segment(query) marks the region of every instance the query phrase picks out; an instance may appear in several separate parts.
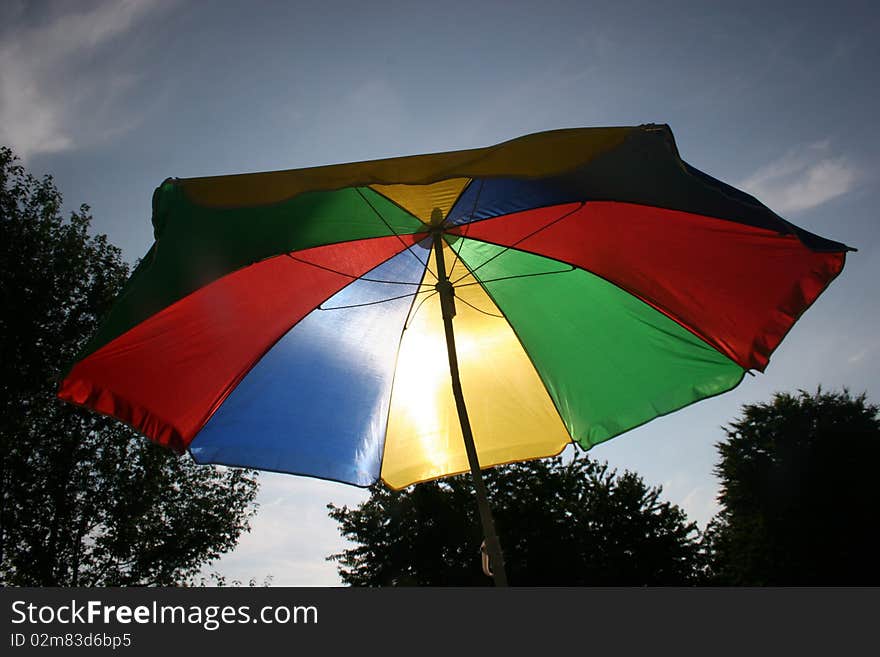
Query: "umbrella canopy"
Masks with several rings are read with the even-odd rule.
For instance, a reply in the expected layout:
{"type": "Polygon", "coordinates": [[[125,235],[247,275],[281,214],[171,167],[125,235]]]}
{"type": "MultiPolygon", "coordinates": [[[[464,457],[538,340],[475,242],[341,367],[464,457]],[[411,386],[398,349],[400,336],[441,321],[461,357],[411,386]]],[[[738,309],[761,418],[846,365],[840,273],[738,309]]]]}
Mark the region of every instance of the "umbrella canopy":
{"type": "Polygon", "coordinates": [[[793,226],[753,198],[683,163],[667,125],[647,126],[561,130],[531,135],[488,148],[287,171],[165,181],[153,195],[154,244],[134,272],[111,312],[60,386],[59,397],[120,419],[160,444],[193,454],[194,460],[308,475],[364,486],[380,479],[393,488],[469,470],[450,375],[443,315],[454,316],[461,389],[468,408],[480,467],[556,454],[572,441],[587,449],[657,417],[737,386],[748,370],[762,370],[787,331],[842,269],[848,247],[793,226]],[[451,294],[440,294],[440,280],[451,282],[451,294]]]}

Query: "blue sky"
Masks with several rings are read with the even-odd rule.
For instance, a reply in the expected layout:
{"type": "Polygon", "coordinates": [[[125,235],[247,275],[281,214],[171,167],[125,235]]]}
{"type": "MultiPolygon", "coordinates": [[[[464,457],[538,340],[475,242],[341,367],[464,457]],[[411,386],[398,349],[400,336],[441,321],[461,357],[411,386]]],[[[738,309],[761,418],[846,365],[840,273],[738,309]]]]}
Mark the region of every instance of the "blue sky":
{"type": "MultiPolygon", "coordinates": [[[[145,253],[151,244],[150,200],[153,189],[167,176],[184,177],[289,168],[489,145],[530,132],[564,127],[669,123],[686,162],[752,193],[784,217],[809,230],[856,247],[843,273],[783,341],[765,374],[747,378],[738,389],[657,420],[594,449],[592,455],[620,469],[636,470],[703,525],[716,509],[715,444],[743,403],[766,400],[776,390],[848,387],[880,401],[880,319],[874,282],[880,279],[878,91],[880,12],[874,3],[674,2],[217,2],[133,1],[17,2],[0,3],[0,143],[11,145],[35,174],[53,173],[70,209],[85,201],[93,207],[96,230],[107,234],[131,262],[145,253]]],[[[261,507],[252,532],[215,568],[233,579],[273,575],[275,584],[322,585],[339,583],[334,568],[323,557],[344,547],[324,505],[358,503],[366,493],[350,486],[268,473],[262,476],[261,507]]]]}

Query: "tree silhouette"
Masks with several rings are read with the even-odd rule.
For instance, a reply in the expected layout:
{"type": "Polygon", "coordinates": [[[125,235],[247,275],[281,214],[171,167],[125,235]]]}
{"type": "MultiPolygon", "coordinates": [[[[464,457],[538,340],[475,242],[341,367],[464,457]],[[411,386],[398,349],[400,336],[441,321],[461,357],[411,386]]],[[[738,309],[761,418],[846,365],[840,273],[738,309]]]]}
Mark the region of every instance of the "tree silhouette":
{"type": "MultiPolygon", "coordinates": [[[[649,488],[639,476],[630,472],[619,475],[582,454],[567,463],[560,457],[501,466],[484,471],[511,584],[527,586],[582,585],[687,585],[697,581],[699,562],[696,530],[679,507],[660,500],[661,488],[649,488]]],[[[340,576],[347,584],[369,586],[402,585],[491,585],[491,580],[483,575],[479,565],[480,526],[476,516],[476,504],[470,476],[464,475],[393,491],[381,484],[373,485],[370,498],[356,508],[329,506],[331,516],[339,523],[341,533],[357,545],[328,558],[338,562],[340,576]]]]}
{"type": "Polygon", "coordinates": [[[739,585],[880,585],[875,521],[880,507],[880,489],[875,478],[880,455],[880,419],[877,406],[868,403],[865,396],[852,397],[848,391],[827,393],[819,389],[816,393],[776,394],[771,402],[744,406],[741,417],[726,429],[727,439],[718,445],[722,457],[715,471],[721,480],[720,511],[707,530],[705,540],[711,559],[712,575],[716,583],[739,585]]]}
{"type": "Polygon", "coordinates": [[[257,486],[252,472],[198,466],[157,447],[119,423],[60,402],[55,398],[56,384],[115,297],[129,272],[118,251],[103,235],[89,236],[91,217],[86,205],[65,220],[60,214],[62,199],[50,176],[38,181],[19,165],[9,148],[0,148],[0,583],[14,585],[116,585],[171,584],[191,580],[203,565],[231,548],[248,525],[257,486]]]}

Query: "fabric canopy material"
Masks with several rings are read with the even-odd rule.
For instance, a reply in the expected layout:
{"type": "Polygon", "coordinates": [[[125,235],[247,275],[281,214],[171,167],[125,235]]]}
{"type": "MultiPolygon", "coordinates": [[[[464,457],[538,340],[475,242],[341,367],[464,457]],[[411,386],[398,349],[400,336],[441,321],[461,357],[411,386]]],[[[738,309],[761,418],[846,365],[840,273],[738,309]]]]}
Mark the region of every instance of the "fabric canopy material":
{"type": "Polygon", "coordinates": [[[749,196],[694,169],[680,159],[668,126],[647,126],[561,130],[531,135],[488,148],[288,171],[165,181],[153,195],[154,244],[133,274],[108,317],[60,386],[59,397],[120,419],[158,443],[191,454],[197,461],[296,473],[364,486],[380,479],[393,488],[469,470],[449,375],[433,238],[441,233],[447,274],[455,289],[455,332],[462,383],[481,467],[556,454],[572,441],[587,449],[661,415],[736,387],[748,370],[762,371],[787,331],[843,268],[848,247],[795,227],[749,196]]]}

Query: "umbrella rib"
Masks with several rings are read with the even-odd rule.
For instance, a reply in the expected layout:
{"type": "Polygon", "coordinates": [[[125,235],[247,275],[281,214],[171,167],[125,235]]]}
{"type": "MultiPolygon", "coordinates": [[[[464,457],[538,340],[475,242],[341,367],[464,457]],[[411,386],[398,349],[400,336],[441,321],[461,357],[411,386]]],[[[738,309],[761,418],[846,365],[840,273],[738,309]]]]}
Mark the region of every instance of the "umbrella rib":
{"type": "Polygon", "coordinates": [[[542,272],[537,272],[499,277],[496,278],[475,280],[475,282],[458,285],[457,287],[465,287],[475,285],[479,285],[483,283],[487,283],[519,278],[548,275],[551,274],[570,273],[578,268],[571,264],[568,268],[559,270],[542,272]]]}
{"type": "MultiPolygon", "coordinates": [[[[403,330],[406,330],[411,326],[412,321],[415,317],[418,312],[427,300],[431,298],[440,292],[435,289],[429,294],[420,301],[408,318],[403,330]]],[[[421,292],[426,292],[430,290],[425,290],[421,292]]]]}
{"type": "Polygon", "coordinates": [[[424,261],[412,250],[411,245],[406,244],[401,235],[397,233],[385,219],[378,210],[363,193],[359,187],[355,187],[356,191],[379,218],[388,229],[405,247],[426,269],[436,280],[439,280],[436,274],[428,266],[427,261],[424,261]]]}
{"type": "Polygon", "coordinates": [[[494,255],[476,267],[469,270],[469,274],[464,275],[452,283],[454,286],[469,275],[473,275],[481,268],[487,264],[515,247],[522,242],[559,222],[583,208],[586,201],[581,201],[577,207],[565,213],[556,219],[537,229],[517,240],[494,255]]]}
{"type": "MultiPolygon", "coordinates": [[[[484,177],[480,181],[480,187],[478,190],[469,218],[472,221],[468,221],[465,227],[465,234],[462,236],[466,237],[473,220],[483,188],[485,181],[484,177]]],[[[456,264],[460,257],[460,252],[461,246],[459,246],[459,250],[457,252],[450,244],[455,255],[455,257],[449,271],[453,272],[456,264]]],[[[443,223],[445,224],[448,218],[448,214],[443,223]]]]}
{"type": "Polygon", "coordinates": [[[308,261],[297,257],[290,253],[286,253],[287,257],[304,264],[310,265],[323,270],[355,280],[362,281],[388,284],[401,285],[419,286],[422,284],[409,281],[400,281],[376,279],[360,276],[356,276],[336,269],[308,261]]]}
{"type": "Polygon", "coordinates": [[[428,291],[423,289],[422,291],[381,299],[375,301],[344,305],[339,306],[325,307],[323,305],[319,305],[317,309],[323,311],[338,310],[361,307],[376,305],[405,298],[414,297],[428,291]]]}
{"type": "Polygon", "coordinates": [[[503,315],[492,313],[488,311],[482,309],[467,301],[460,296],[456,296],[456,300],[461,302],[468,306],[476,311],[488,316],[501,319],[505,319],[503,315]]]}

